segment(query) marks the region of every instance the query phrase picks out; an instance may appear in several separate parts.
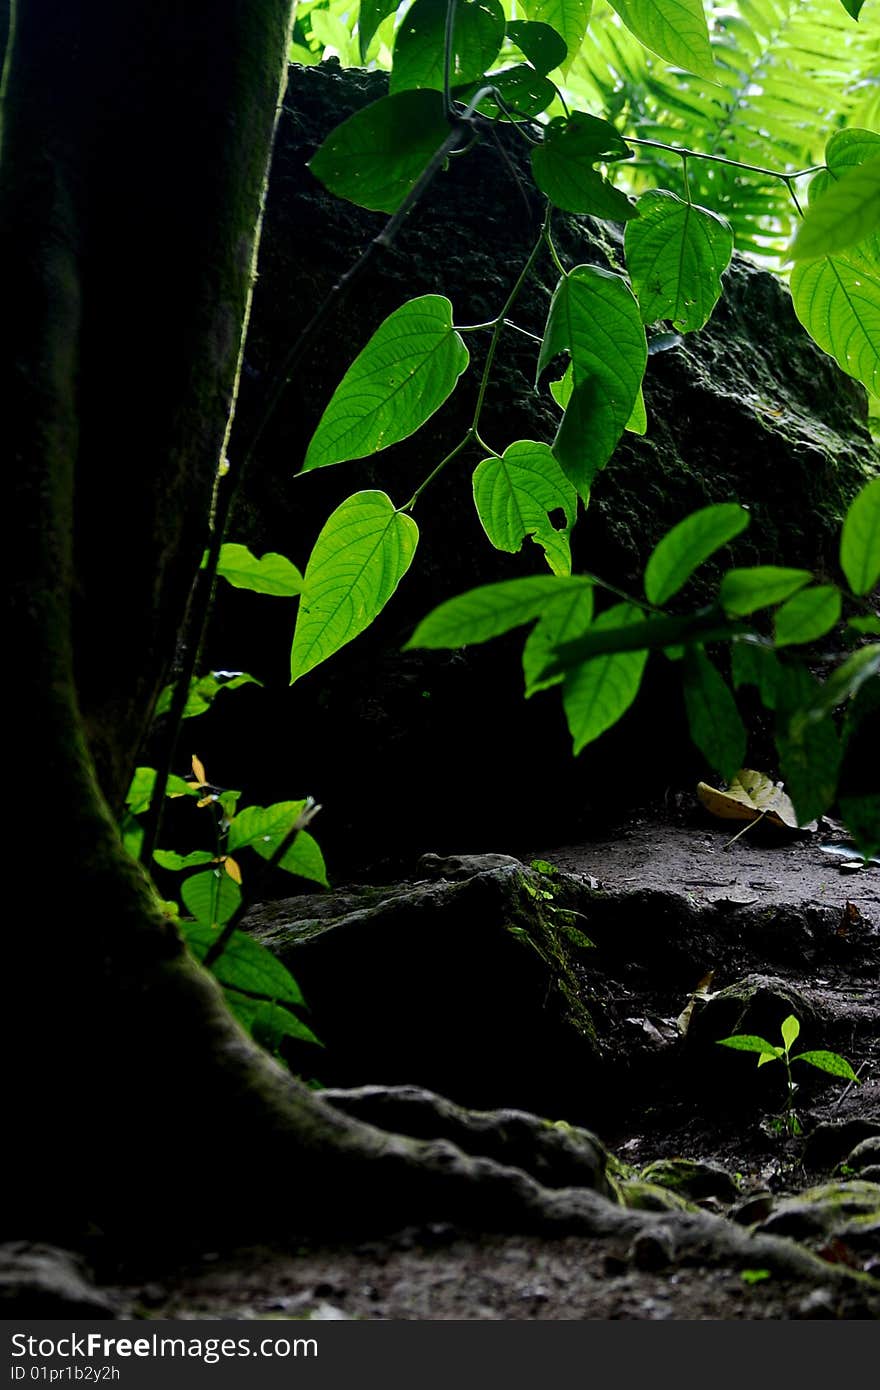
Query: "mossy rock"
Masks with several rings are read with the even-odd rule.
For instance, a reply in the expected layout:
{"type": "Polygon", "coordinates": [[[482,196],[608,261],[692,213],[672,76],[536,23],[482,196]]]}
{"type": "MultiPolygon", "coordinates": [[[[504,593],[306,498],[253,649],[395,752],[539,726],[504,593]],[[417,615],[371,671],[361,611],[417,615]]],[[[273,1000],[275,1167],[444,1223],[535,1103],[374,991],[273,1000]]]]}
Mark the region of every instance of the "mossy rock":
{"type": "Polygon", "coordinates": [[[685,1197],[659,1184],[635,1179],[628,1179],[617,1184],[621,1203],[631,1209],[653,1212],[686,1211],[698,1210],[693,1203],[689,1202],[685,1197]]]}
{"type": "Polygon", "coordinates": [[[647,1165],[641,1172],[641,1180],[654,1185],[658,1185],[695,1203],[708,1198],[716,1198],[723,1202],[731,1202],[739,1195],[739,1188],[736,1180],[725,1168],[713,1163],[677,1157],[658,1160],[647,1165]]]}
{"type": "Polygon", "coordinates": [[[756,1228],[763,1232],[788,1236],[796,1239],[837,1238],[861,1252],[880,1253],[880,1183],[855,1179],[824,1184],[807,1190],[800,1194],[780,1201],[768,1217],[756,1228]]]}

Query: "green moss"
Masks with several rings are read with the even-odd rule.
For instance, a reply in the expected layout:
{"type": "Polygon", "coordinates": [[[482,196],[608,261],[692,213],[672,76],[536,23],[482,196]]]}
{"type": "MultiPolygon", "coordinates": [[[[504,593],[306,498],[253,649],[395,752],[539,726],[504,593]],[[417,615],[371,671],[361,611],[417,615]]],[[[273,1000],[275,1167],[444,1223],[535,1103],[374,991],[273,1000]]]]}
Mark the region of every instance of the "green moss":
{"type": "Polygon", "coordinates": [[[512,897],[512,917],[505,925],[509,933],[536,951],[550,974],[552,985],[564,1000],[564,1013],[576,1031],[598,1048],[596,1029],[572,960],[572,949],[584,949],[586,944],[593,945],[586,936],[572,926],[572,914],[558,905],[556,883],[546,874],[527,871],[516,876],[517,893],[512,897]]]}

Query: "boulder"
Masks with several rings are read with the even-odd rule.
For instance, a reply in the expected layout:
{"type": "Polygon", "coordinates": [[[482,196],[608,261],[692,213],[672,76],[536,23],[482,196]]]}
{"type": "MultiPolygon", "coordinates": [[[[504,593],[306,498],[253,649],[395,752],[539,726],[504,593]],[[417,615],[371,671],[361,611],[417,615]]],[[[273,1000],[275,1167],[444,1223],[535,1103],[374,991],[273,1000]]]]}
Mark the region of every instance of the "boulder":
{"type": "MultiPolygon", "coordinates": [[[[265,682],[220,701],[193,736],[223,784],[242,787],[253,802],[312,794],[325,806],[318,829],[335,871],[424,851],[513,849],[607,820],[609,807],[645,793],[703,770],[688,744],[675,671],[658,658],[648,699],[575,764],[557,691],[522,701],[521,634],[462,652],[401,652],[417,621],[437,603],[474,585],[544,570],[542,553],[528,541],[519,555],[500,554],[487,543],[473,508],[469,477],[481,454],[472,450],[460,456],[426,492],[414,513],[422,534],[413,567],[373,628],[289,689],[287,664],[295,604],[221,587],[205,656],[209,666],[248,670],[265,682]]],[[[752,510],[751,528],[724,553],[724,563],[778,560],[834,572],[839,518],[873,459],[864,391],[811,343],[795,320],[787,290],[774,277],[737,256],[727,275],[725,296],[705,330],[651,356],[645,386],[649,425],[646,438],[627,435],[595,487],[590,509],[575,531],[575,564],[638,592],[644,560],[665,530],[694,507],[738,498],[752,510]]],[[[464,431],[473,410],[477,378],[472,371],[426,429],[377,456],[295,477],[320,414],[351,360],[383,319],[408,298],[431,291],[449,294],[459,323],[482,322],[499,310],[540,228],[540,207],[525,174],[527,151],[503,130],[504,159],[490,140],[450,164],[409,217],[394,247],[381,254],[309,347],[263,433],[235,507],[228,538],[287,555],[302,567],[327,516],[344,497],[361,488],[380,487],[401,505],[464,431]]],[[[383,225],[384,218],[329,195],[307,171],[307,160],[335,124],[386,90],[384,74],[341,70],[332,62],[291,70],[273,165],[236,427],[229,451],[233,466],[247,452],[283,358],[310,315],[383,225]]],[[[498,449],[518,438],[552,440],[559,415],[546,390],[534,391],[535,344],[512,331],[502,341],[483,415],[483,435],[498,449]]],[[[622,240],[613,227],[559,214],[553,222],[564,263],[619,264],[622,240]]],[[[543,254],[514,311],[514,321],[540,335],[557,273],[543,254]]],[[[692,595],[703,599],[718,573],[707,565],[692,595]]],[[[486,335],[471,334],[467,341],[478,371],[486,335]]]]}

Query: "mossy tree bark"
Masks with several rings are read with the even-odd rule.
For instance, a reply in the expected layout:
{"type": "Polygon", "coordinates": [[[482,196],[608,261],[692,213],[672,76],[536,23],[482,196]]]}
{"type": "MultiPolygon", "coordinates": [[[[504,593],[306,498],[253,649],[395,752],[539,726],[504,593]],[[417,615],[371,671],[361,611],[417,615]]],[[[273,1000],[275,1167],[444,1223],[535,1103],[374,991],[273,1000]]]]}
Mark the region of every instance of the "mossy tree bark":
{"type": "Polygon", "coordinates": [[[89,1224],[131,1236],[230,1235],[410,1219],[431,1212],[479,1210],[474,1186],[496,1188],[498,1211],[543,1211],[543,1191],[527,1177],[460,1154],[449,1143],[415,1143],[349,1119],[291,1079],[240,1032],[212,980],[187,956],[138,867],[122,851],[114,825],[177,635],[205,540],[212,487],[230,421],[290,19],[290,0],[195,0],[183,7],[160,0],[16,0],[3,92],[0,209],[5,286],[2,378],[11,388],[4,420],[8,484],[11,612],[7,783],[17,825],[5,888],[19,890],[21,914],[8,917],[7,1056],[18,1057],[7,1113],[14,1117],[15,1234],[81,1235],[89,1224]]]}

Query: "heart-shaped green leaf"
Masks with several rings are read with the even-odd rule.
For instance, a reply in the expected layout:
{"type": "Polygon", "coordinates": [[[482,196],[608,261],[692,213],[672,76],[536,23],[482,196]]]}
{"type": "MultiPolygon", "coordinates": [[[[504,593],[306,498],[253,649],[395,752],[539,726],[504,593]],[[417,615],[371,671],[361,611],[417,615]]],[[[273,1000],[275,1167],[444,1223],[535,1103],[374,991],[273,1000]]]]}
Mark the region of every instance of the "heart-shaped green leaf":
{"type": "Polygon", "coordinates": [[[718,214],[684,201],[669,191],[653,190],[642,195],[637,203],[639,217],[627,226],[625,241],[627,266],[645,324],[668,318],[681,333],[698,330],[707,322],[721,293],[721,276],[730,263],[734,240],[731,226],[718,214]]]}

